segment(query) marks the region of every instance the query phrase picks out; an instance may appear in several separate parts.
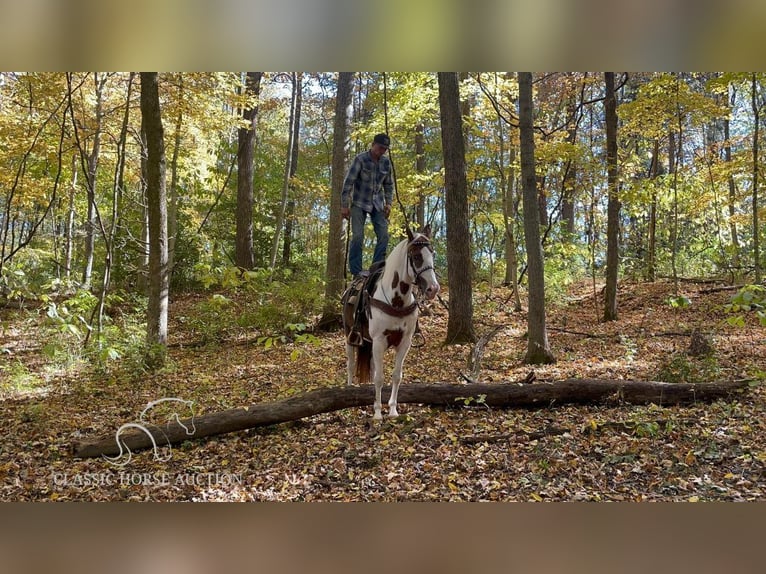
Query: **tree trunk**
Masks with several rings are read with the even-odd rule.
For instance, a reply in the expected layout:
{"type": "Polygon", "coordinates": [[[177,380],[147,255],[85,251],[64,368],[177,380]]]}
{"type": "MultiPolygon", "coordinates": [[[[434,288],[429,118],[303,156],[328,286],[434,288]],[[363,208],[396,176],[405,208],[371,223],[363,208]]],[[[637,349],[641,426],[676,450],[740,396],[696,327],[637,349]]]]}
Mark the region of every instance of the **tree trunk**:
{"type": "Polygon", "coordinates": [[[660,174],[659,141],[656,137],[653,144],[653,155],[651,167],[651,177],[653,184],[651,194],[651,201],[648,226],[648,235],[647,278],[649,282],[656,282],[656,239],[657,217],[657,193],[656,188],[657,180],[660,174]]]}
{"type": "Polygon", "coordinates": [[[604,321],[612,321],[617,320],[617,291],[619,260],[619,228],[620,206],[618,194],[617,133],[617,120],[614,72],[605,72],[605,93],[606,152],[608,187],[608,201],[606,282],[604,316],[604,321]]]}
{"type": "Polygon", "coordinates": [[[293,123],[293,132],[290,167],[288,179],[289,183],[288,196],[288,202],[285,217],[285,235],[283,244],[282,263],[283,267],[289,267],[291,260],[292,247],[295,219],[295,210],[296,202],[294,196],[294,188],[291,182],[297,171],[298,165],[300,142],[300,131],[302,107],[302,74],[298,72],[296,77],[295,116],[293,123]]]}
{"type": "Polygon", "coordinates": [[[756,73],[752,73],[752,106],[754,117],[753,148],[752,149],[753,162],[752,179],[752,212],[753,234],[754,269],[755,275],[754,283],[760,284],[762,277],[760,261],[760,244],[758,204],[759,168],[759,145],[760,107],[757,100],[757,78],[756,73]]]}
{"type": "Polygon", "coordinates": [[[83,273],[82,285],[83,289],[89,289],[91,284],[95,245],[96,223],[97,214],[96,209],[96,187],[100,150],[100,144],[103,116],[103,90],[105,78],[100,79],[98,73],[94,72],[95,100],[95,124],[92,147],[87,159],[86,186],[88,201],[84,258],[85,262],[83,273]]]}
{"type": "Polygon", "coordinates": [[[674,294],[679,295],[679,283],[677,266],[679,246],[679,202],[678,197],[679,175],[679,170],[683,154],[683,113],[681,107],[679,89],[680,78],[674,73],[674,80],[678,140],[676,144],[672,130],[669,136],[669,144],[672,149],[672,155],[676,160],[669,162],[673,167],[672,172],[672,190],[673,204],[671,234],[671,264],[674,286],[674,294]]]}
{"type": "Polygon", "coordinates": [[[446,342],[450,344],[474,342],[476,338],[473,327],[472,280],[472,262],[470,248],[468,194],[465,166],[465,149],[459,91],[458,74],[453,72],[438,72],[441,131],[445,176],[448,284],[449,288],[449,315],[446,342]]]}
{"type": "MultiPolygon", "coordinates": [[[[415,170],[418,175],[426,175],[425,140],[425,127],[423,122],[419,122],[415,128],[415,151],[416,159],[415,170]]],[[[425,195],[421,189],[418,194],[418,202],[416,210],[416,218],[419,230],[426,226],[425,200],[425,195]]]]}
{"type": "Polygon", "coordinates": [[[251,270],[255,264],[253,246],[253,168],[255,133],[257,110],[257,100],[260,90],[260,83],[263,72],[247,72],[246,81],[246,92],[248,97],[253,99],[252,105],[243,111],[243,118],[248,124],[238,129],[238,154],[236,226],[235,257],[236,265],[242,269],[251,270]]]}
{"type": "Polygon", "coordinates": [[[149,224],[147,186],[148,176],[146,121],[142,113],[140,132],[140,153],[141,157],[140,161],[141,179],[140,185],[141,205],[141,234],[138,269],[137,284],[138,290],[143,294],[148,295],[149,253],[149,224]]]}
{"type": "Polygon", "coordinates": [[[67,214],[65,228],[65,252],[64,256],[65,266],[65,276],[68,281],[71,277],[74,242],[75,204],[75,198],[77,186],[77,179],[78,175],[77,168],[77,158],[75,153],[72,157],[72,178],[68,196],[67,214]]]}
{"type": "Polygon", "coordinates": [[[173,141],[174,143],[170,169],[171,173],[170,178],[169,200],[168,211],[168,265],[169,275],[172,279],[175,263],[175,249],[178,232],[178,208],[179,204],[178,189],[178,163],[182,141],[183,113],[184,86],[183,79],[183,74],[178,74],[177,78],[178,84],[178,113],[175,124],[173,141]]]}
{"type": "Polygon", "coordinates": [[[503,209],[506,269],[504,283],[510,286],[513,291],[514,304],[513,308],[516,313],[522,310],[519,287],[518,274],[518,258],[515,231],[515,222],[517,214],[517,202],[514,191],[516,176],[515,170],[516,154],[516,149],[511,142],[511,148],[509,158],[510,164],[507,177],[506,177],[503,163],[501,159],[501,187],[503,195],[502,205],[503,209]]]}
{"type": "Polygon", "coordinates": [[[147,357],[149,365],[161,364],[164,360],[164,348],[167,342],[168,292],[167,214],[165,149],[158,88],[158,74],[154,72],[141,72],[141,110],[145,123],[147,147],[147,180],[146,184],[149,226],[149,264],[147,326],[147,340],[150,356],[147,357]]]}
{"type": "Polygon", "coordinates": [[[346,158],[349,142],[349,132],[353,106],[352,100],[354,72],[340,72],[338,78],[333,135],[333,142],[330,195],[329,200],[329,223],[328,246],[326,264],[326,283],[323,314],[319,325],[337,326],[340,320],[340,298],[344,285],[344,244],[343,221],[341,214],[341,194],[346,168],[346,158]]]}
{"type": "Polygon", "coordinates": [[[544,259],[540,236],[540,223],[538,207],[537,180],[535,170],[535,146],[533,128],[532,72],[518,72],[519,88],[519,117],[521,174],[523,199],[525,242],[527,255],[528,275],[528,347],[524,362],[530,364],[543,364],[555,362],[555,358],[551,351],[547,337],[545,303],[544,259]]]}
{"type": "MultiPolygon", "coordinates": [[[[723,119],[724,133],[724,155],[725,161],[730,170],[728,177],[728,203],[729,223],[732,246],[732,266],[734,269],[735,279],[739,276],[740,258],[740,246],[738,236],[738,231],[735,218],[737,198],[736,187],[733,171],[731,140],[730,139],[730,121],[728,117],[723,119]]],[[[734,102],[736,92],[732,91],[732,95],[730,101],[731,108],[733,108],[735,101],[734,102]]]]}
{"type": "MultiPolygon", "coordinates": [[[[569,379],[558,382],[530,384],[404,384],[399,388],[398,402],[454,407],[465,403],[497,408],[519,408],[536,409],[567,404],[654,404],[663,406],[692,404],[731,397],[748,388],[748,381],[697,383],[676,383],[591,379],[569,379]]],[[[323,388],[271,403],[254,404],[246,408],[235,408],[224,411],[209,413],[189,419],[168,422],[163,428],[147,424],[143,426],[151,433],[158,447],[190,440],[292,421],[319,414],[345,409],[372,405],[375,391],[372,385],[323,388]],[[193,434],[187,434],[187,429],[193,429],[193,434]]],[[[83,458],[119,454],[120,450],[114,434],[100,438],[74,442],[72,446],[73,456],[83,458]]],[[[120,442],[134,452],[154,446],[147,432],[134,428],[120,433],[120,442]]],[[[384,387],[383,401],[390,395],[390,387],[384,387]]]]}
{"type": "Polygon", "coordinates": [[[294,134],[295,136],[294,124],[296,120],[297,91],[298,89],[297,74],[291,72],[292,89],[288,131],[288,144],[285,165],[283,180],[283,185],[281,199],[277,212],[270,262],[270,268],[272,272],[275,268],[279,244],[280,239],[284,225],[285,215],[288,201],[291,167],[293,156],[294,134]]]}
{"type": "MultiPolygon", "coordinates": [[[[565,162],[561,185],[562,189],[562,198],[561,217],[563,230],[566,232],[566,242],[574,242],[575,236],[575,209],[577,186],[577,166],[575,158],[570,158],[565,162]]],[[[575,96],[571,94],[567,107],[567,116],[569,120],[567,127],[567,135],[566,140],[574,150],[577,139],[578,122],[577,119],[577,110],[578,104],[575,96]]]]}
{"type": "MultiPolygon", "coordinates": [[[[112,201],[110,222],[108,231],[102,226],[102,230],[105,247],[105,253],[104,268],[98,304],[95,308],[90,320],[91,325],[96,324],[96,339],[100,347],[103,330],[103,321],[106,298],[110,287],[115,251],[115,238],[119,223],[121,197],[124,187],[124,171],[126,159],[126,146],[129,124],[134,77],[136,73],[131,72],[127,80],[125,106],[122,125],[117,143],[117,153],[115,171],[112,189],[112,201]]],[[[84,346],[87,346],[93,332],[90,328],[85,335],[84,346]]]]}

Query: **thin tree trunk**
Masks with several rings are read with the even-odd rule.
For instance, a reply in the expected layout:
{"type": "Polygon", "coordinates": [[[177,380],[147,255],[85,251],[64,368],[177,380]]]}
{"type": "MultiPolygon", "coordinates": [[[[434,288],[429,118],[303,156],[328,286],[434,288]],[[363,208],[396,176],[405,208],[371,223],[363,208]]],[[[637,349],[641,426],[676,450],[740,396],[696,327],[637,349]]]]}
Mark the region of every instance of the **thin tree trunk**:
{"type": "Polygon", "coordinates": [[[341,215],[341,194],[346,168],[346,158],[349,146],[349,135],[353,106],[352,96],[354,76],[354,72],[339,72],[338,79],[333,134],[333,143],[331,165],[331,184],[329,202],[329,225],[326,267],[326,283],[322,318],[319,323],[326,326],[336,325],[340,319],[339,303],[344,284],[344,244],[343,221],[341,215]]]}
{"type": "Polygon", "coordinates": [[[649,235],[648,244],[647,271],[647,278],[649,282],[656,282],[656,238],[657,216],[657,198],[656,185],[657,179],[660,173],[659,141],[656,137],[654,142],[651,172],[651,177],[655,185],[652,186],[648,230],[649,235]]]}
{"type": "Polygon", "coordinates": [[[540,214],[538,208],[537,180],[535,170],[535,148],[533,124],[532,72],[518,72],[519,92],[519,117],[521,173],[523,200],[525,241],[528,267],[528,348],[523,362],[530,364],[545,364],[554,362],[555,358],[550,348],[547,335],[545,304],[544,258],[540,235],[540,214]]]}
{"type": "Polygon", "coordinates": [[[301,73],[297,73],[296,80],[297,84],[296,91],[295,117],[293,123],[293,133],[290,168],[288,180],[289,181],[288,202],[285,217],[285,234],[283,247],[282,262],[283,267],[289,267],[291,260],[292,248],[295,219],[295,211],[296,203],[294,195],[294,188],[292,180],[296,173],[298,168],[298,164],[300,143],[300,131],[302,107],[302,94],[303,86],[301,73]]]}
{"type": "MultiPolygon", "coordinates": [[[[575,202],[577,186],[577,168],[575,160],[571,158],[566,161],[562,178],[562,196],[561,219],[563,224],[563,228],[567,235],[566,241],[570,242],[573,241],[575,232],[575,202]]],[[[577,102],[575,97],[571,96],[567,108],[567,115],[570,119],[567,128],[567,136],[566,141],[574,148],[577,138],[577,102]]]]}
{"type": "Polygon", "coordinates": [[[85,262],[83,273],[82,285],[83,289],[89,289],[91,284],[94,258],[97,211],[96,200],[96,188],[103,117],[103,89],[106,78],[99,78],[99,72],[94,72],[93,76],[96,96],[95,109],[95,124],[91,151],[87,159],[86,186],[88,201],[85,246],[84,254],[85,262]]]}
{"type": "MultiPolygon", "coordinates": [[[[113,183],[112,194],[112,204],[111,223],[108,233],[104,233],[105,255],[104,270],[98,303],[90,320],[91,326],[94,322],[94,314],[96,317],[96,336],[99,346],[101,342],[101,337],[103,330],[103,317],[106,298],[110,285],[114,254],[114,240],[118,224],[120,198],[121,198],[124,182],[125,149],[129,125],[132,89],[134,77],[134,72],[130,72],[128,81],[124,117],[117,145],[117,161],[113,183]]],[[[84,346],[88,345],[92,331],[89,330],[84,341],[84,346]]]]}
{"type": "Polygon", "coordinates": [[[760,109],[757,99],[757,78],[756,73],[752,73],[752,108],[754,116],[753,148],[752,193],[752,212],[753,242],[755,283],[760,285],[762,278],[760,259],[759,214],[758,215],[759,169],[759,139],[760,117],[760,109]]]}
{"type": "Polygon", "coordinates": [[[468,196],[468,190],[465,167],[465,146],[462,128],[462,116],[460,102],[458,75],[453,72],[438,72],[441,133],[445,174],[448,282],[449,286],[449,316],[447,330],[447,344],[474,342],[476,338],[473,326],[472,277],[472,263],[470,247],[468,196]]]}
{"type": "MultiPolygon", "coordinates": [[[[425,128],[423,122],[416,124],[415,133],[415,149],[416,161],[415,170],[418,175],[423,175],[426,173],[425,148],[425,139],[424,134],[425,128]]],[[[416,215],[417,223],[420,229],[424,228],[426,223],[425,208],[425,196],[422,190],[418,193],[418,202],[416,210],[416,215]]]]}
{"type": "Polygon", "coordinates": [[[508,172],[506,176],[504,161],[504,139],[502,135],[502,129],[503,123],[502,118],[498,117],[498,128],[500,132],[500,182],[503,199],[502,205],[503,209],[506,273],[504,283],[510,286],[513,292],[514,302],[513,310],[519,313],[522,309],[518,281],[518,258],[515,234],[516,203],[514,189],[516,177],[515,169],[516,153],[515,147],[510,143],[508,172]]]}
{"type": "MultiPolygon", "coordinates": [[[[736,186],[733,173],[732,163],[732,154],[730,136],[730,122],[728,118],[724,118],[724,155],[726,163],[729,168],[728,183],[729,194],[728,195],[728,203],[729,223],[732,247],[732,266],[735,270],[735,274],[739,274],[740,262],[740,248],[737,225],[735,219],[735,208],[737,199],[736,186]]],[[[733,107],[736,92],[732,91],[730,102],[730,106],[733,107]]]]}
{"type": "Polygon", "coordinates": [[[682,115],[679,93],[679,85],[680,79],[675,74],[675,90],[676,114],[678,134],[678,142],[674,145],[674,136],[670,133],[669,140],[673,149],[675,159],[672,172],[673,216],[671,228],[671,263],[674,286],[674,294],[679,295],[679,283],[677,267],[677,263],[679,244],[679,211],[678,196],[679,172],[682,155],[681,151],[683,146],[682,115]]]}
{"type": "Polygon", "coordinates": [[[173,142],[174,144],[170,167],[171,173],[170,180],[168,214],[168,264],[169,274],[172,279],[175,262],[175,249],[178,230],[178,207],[179,203],[178,190],[178,162],[182,140],[183,112],[184,87],[183,78],[183,74],[178,74],[178,97],[179,109],[175,124],[173,142]]]}
{"type": "Polygon", "coordinates": [[[145,120],[147,149],[147,196],[149,223],[149,290],[147,318],[147,340],[149,351],[147,363],[151,366],[160,366],[164,361],[167,340],[168,294],[167,212],[165,148],[158,89],[158,74],[154,72],[141,72],[141,111],[145,120]]]}
{"type": "Polygon", "coordinates": [[[292,87],[292,93],[289,120],[288,135],[288,142],[283,181],[281,200],[277,212],[274,236],[272,244],[270,263],[270,268],[273,272],[275,268],[280,239],[284,225],[285,215],[289,192],[289,186],[291,169],[293,154],[292,152],[294,139],[294,125],[296,116],[297,94],[297,82],[296,73],[291,73],[292,87]]]}
{"type": "MultiPolygon", "coordinates": [[[[588,215],[586,231],[589,251],[593,305],[596,316],[600,316],[601,311],[599,308],[597,282],[597,275],[596,254],[598,239],[598,227],[596,217],[598,200],[595,180],[592,175],[589,179],[590,203],[588,211],[588,215]]],[[[594,128],[594,106],[590,106],[589,113],[589,149],[593,150],[595,145],[594,128]]]]}
{"type": "Polygon", "coordinates": [[[617,320],[617,289],[619,262],[619,218],[620,206],[618,194],[617,135],[617,122],[615,84],[614,72],[605,72],[605,106],[607,173],[608,187],[607,259],[604,320],[609,321],[617,320]]]}
{"type": "Polygon", "coordinates": [[[141,152],[141,184],[140,188],[141,198],[141,208],[142,222],[139,258],[139,271],[137,281],[140,292],[148,295],[149,275],[149,221],[148,204],[147,183],[149,178],[147,157],[148,151],[146,129],[146,120],[142,113],[141,124],[140,140],[141,152]]]}
{"type": "Polygon", "coordinates": [[[77,157],[74,153],[72,156],[72,178],[71,185],[68,196],[67,215],[65,230],[65,276],[68,281],[71,278],[73,251],[74,242],[73,241],[75,217],[75,203],[74,203],[77,186],[78,173],[77,168],[77,157]]]}

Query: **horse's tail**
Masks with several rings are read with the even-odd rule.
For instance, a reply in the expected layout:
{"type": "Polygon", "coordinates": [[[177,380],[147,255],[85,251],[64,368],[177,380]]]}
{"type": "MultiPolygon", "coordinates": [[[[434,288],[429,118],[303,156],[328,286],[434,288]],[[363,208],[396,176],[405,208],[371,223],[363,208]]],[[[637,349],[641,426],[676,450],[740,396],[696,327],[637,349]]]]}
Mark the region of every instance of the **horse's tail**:
{"type": "Polygon", "coordinates": [[[356,368],[356,373],[359,384],[366,384],[370,383],[371,364],[372,356],[372,343],[366,340],[363,340],[362,344],[357,347],[356,368]]]}

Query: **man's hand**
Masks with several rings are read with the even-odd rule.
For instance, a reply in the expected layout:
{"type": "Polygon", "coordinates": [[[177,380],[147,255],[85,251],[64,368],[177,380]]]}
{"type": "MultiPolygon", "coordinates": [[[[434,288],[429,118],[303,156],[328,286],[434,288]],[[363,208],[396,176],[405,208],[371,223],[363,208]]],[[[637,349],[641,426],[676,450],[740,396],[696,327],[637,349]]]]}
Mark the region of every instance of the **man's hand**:
{"type": "Polygon", "coordinates": [[[385,217],[388,219],[390,215],[391,209],[391,205],[386,205],[384,208],[385,217]]]}
{"type": "Polygon", "coordinates": [[[343,219],[349,219],[350,217],[350,209],[347,207],[342,207],[341,210],[341,214],[343,219]]]}

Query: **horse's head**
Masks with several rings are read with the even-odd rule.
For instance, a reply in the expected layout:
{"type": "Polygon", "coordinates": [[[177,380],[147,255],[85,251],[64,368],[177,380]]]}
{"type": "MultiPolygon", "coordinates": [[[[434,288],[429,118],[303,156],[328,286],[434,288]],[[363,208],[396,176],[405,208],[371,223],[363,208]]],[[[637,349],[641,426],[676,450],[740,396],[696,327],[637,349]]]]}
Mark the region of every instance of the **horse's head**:
{"type": "Polygon", "coordinates": [[[407,254],[412,275],[413,281],[429,299],[432,299],[439,293],[440,287],[435,273],[433,255],[433,250],[430,239],[431,229],[429,224],[418,233],[413,234],[408,228],[408,236],[409,242],[407,248],[407,254]]]}

